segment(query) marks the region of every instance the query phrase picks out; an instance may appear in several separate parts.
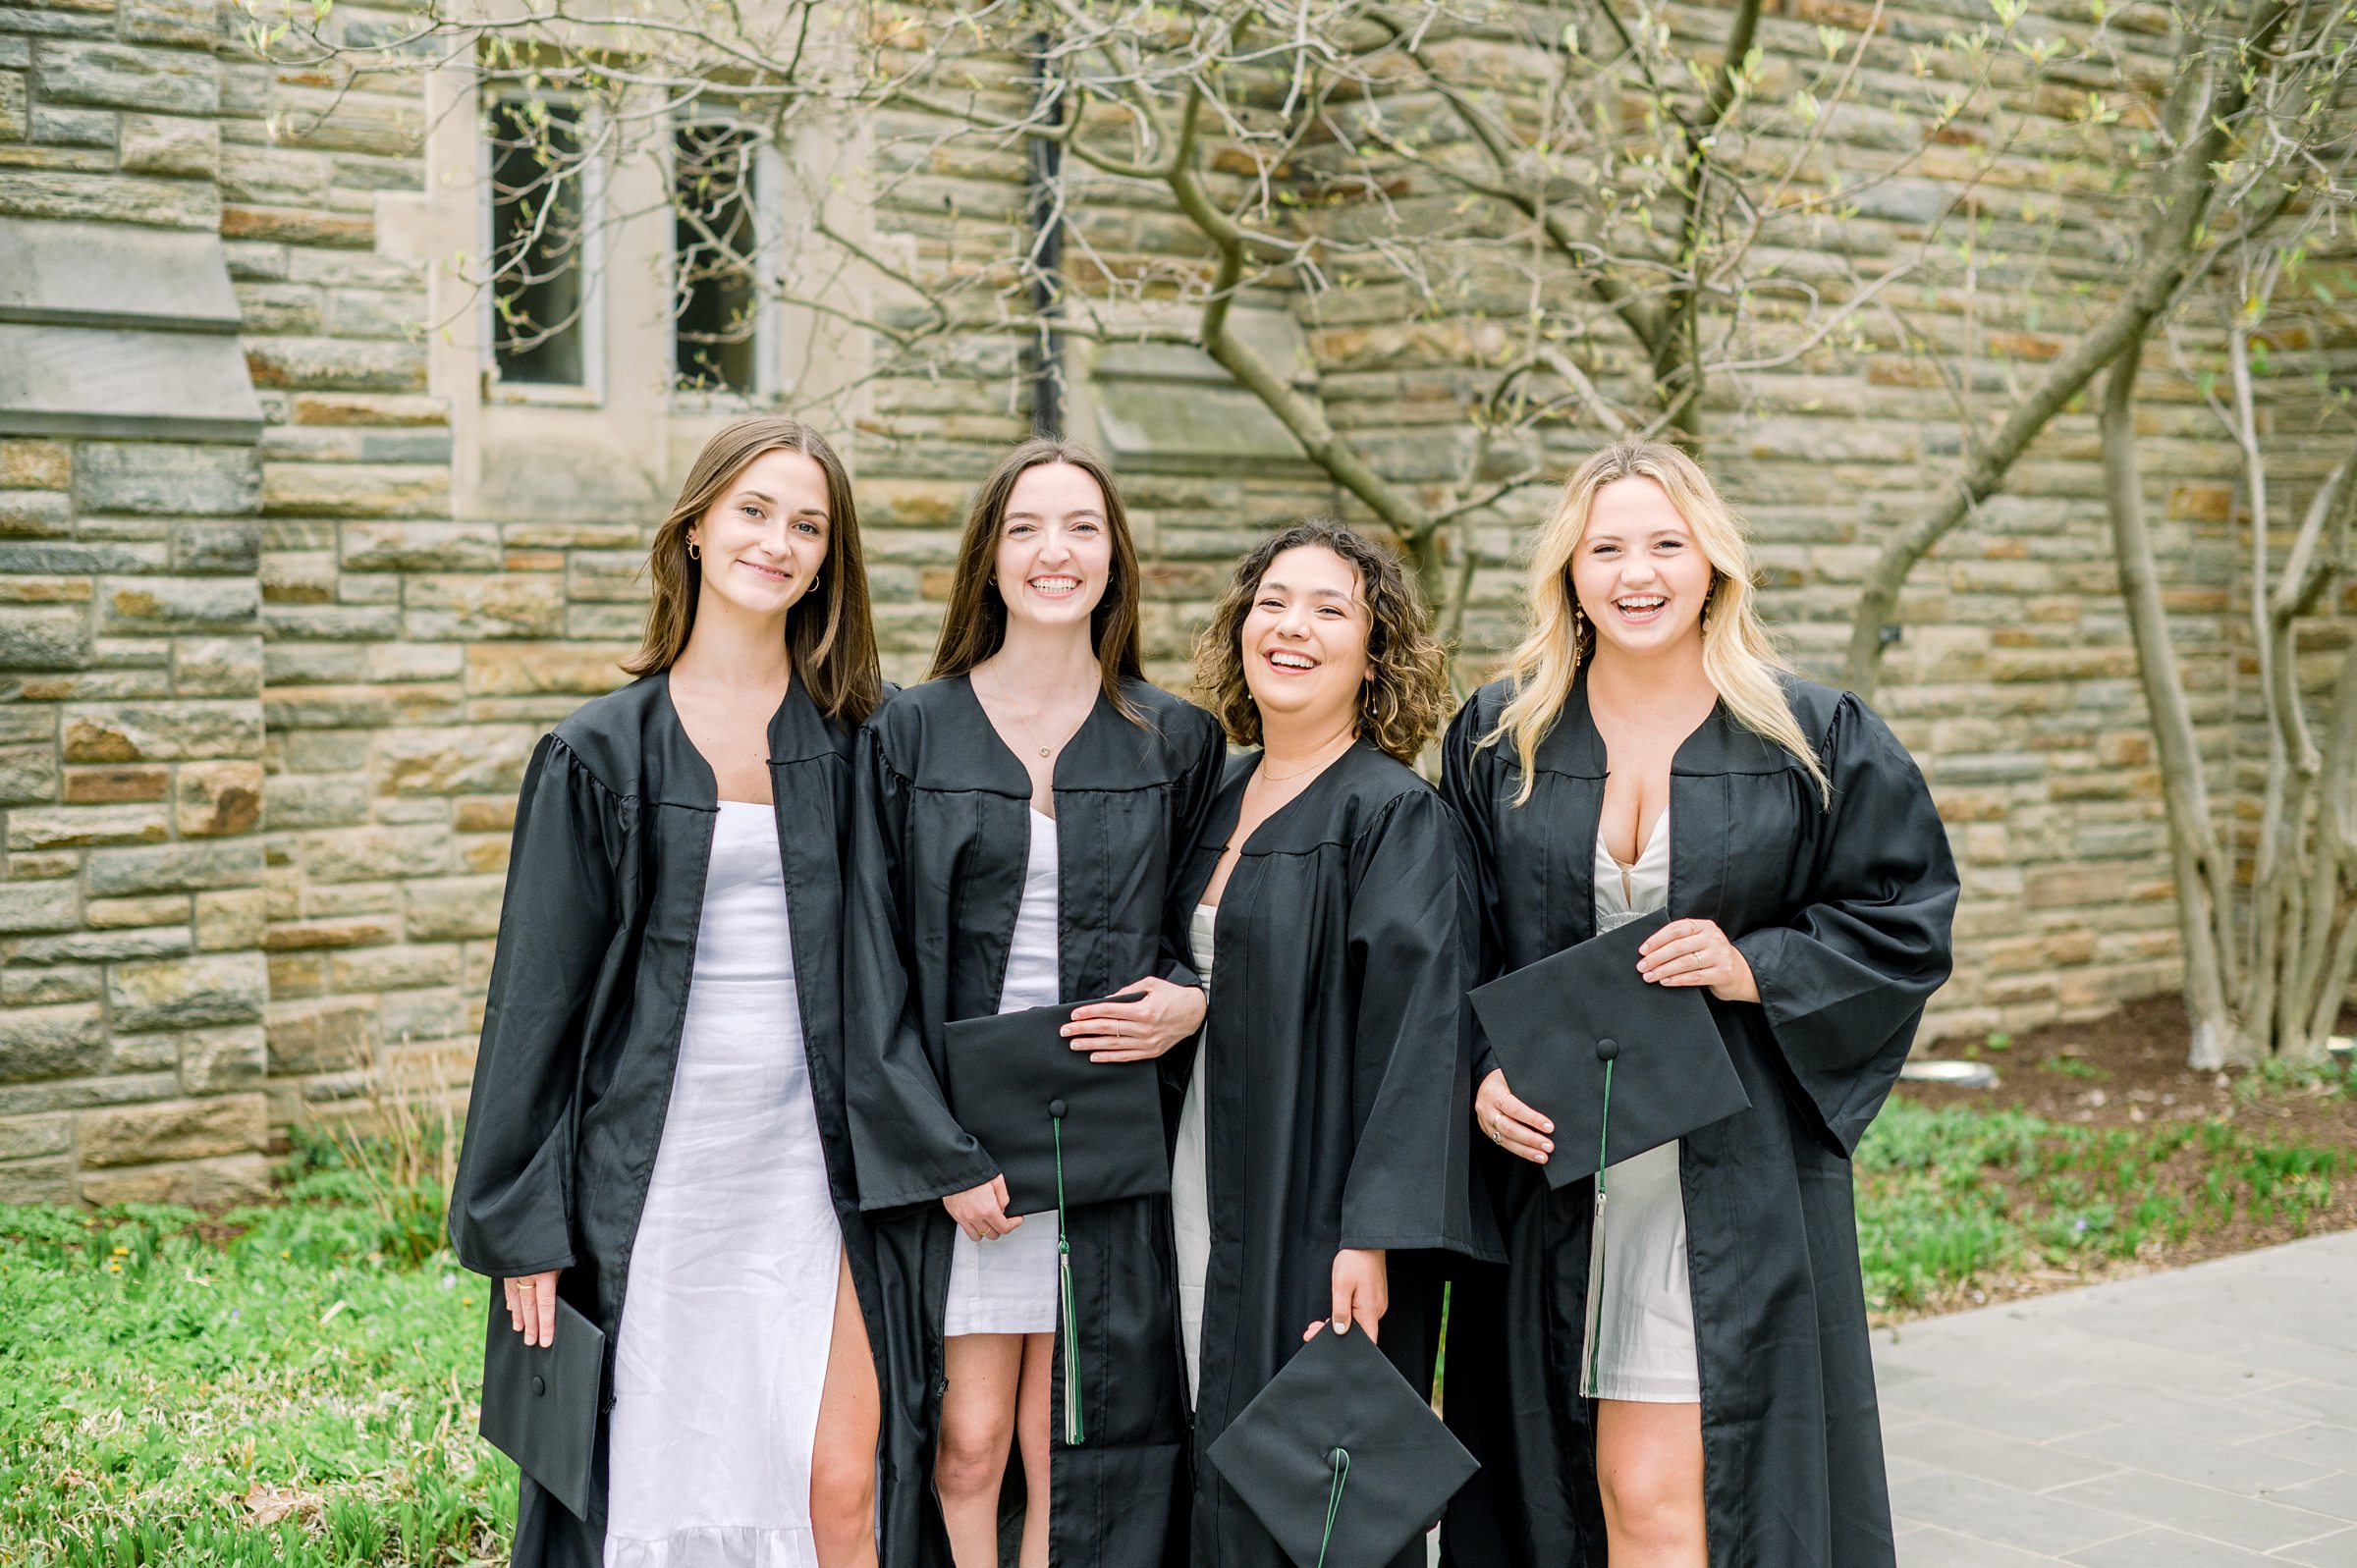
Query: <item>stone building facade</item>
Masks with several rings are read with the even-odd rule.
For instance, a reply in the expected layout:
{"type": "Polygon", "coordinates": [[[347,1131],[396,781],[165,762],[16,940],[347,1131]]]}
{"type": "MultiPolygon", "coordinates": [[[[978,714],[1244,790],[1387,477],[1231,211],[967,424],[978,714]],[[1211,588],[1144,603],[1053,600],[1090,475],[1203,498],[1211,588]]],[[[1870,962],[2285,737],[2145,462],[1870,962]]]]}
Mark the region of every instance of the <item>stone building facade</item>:
{"type": "MultiPolygon", "coordinates": [[[[534,738],[582,699],[615,685],[641,622],[643,545],[695,446],[738,407],[791,406],[857,383],[838,431],[856,477],[889,673],[920,676],[969,487],[1030,417],[989,362],[962,377],[870,375],[862,342],[785,312],[763,332],[763,380],[744,398],[679,391],[649,267],[661,262],[662,228],[619,231],[587,301],[595,372],[572,390],[504,381],[485,339],[495,329],[452,260],[478,243],[486,198],[479,109],[460,74],[364,78],[256,63],[236,7],[207,0],[0,0],[0,1201],[232,1200],[260,1193],[280,1128],[365,1106],[367,1087],[463,1084],[481,1008],[517,785],[534,738]]],[[[1933,1031],[1973,1032],[2092,1014],[2176,979],[2159,793],[2105,532],[2092,416],[2062,417],[2008,488],[1919,569],[1881,705],[1924,762],[1967,873],[1960,965],[1933,1031]]],[[[1879,531],[1934,486],[1956,448],[1948,397],[1909,361],[1815,356],[1714,407],[1714,465],[1760,528],[1768,602],[1805,661],[1830,656],[1879,531]]],[[[1155,598],[1147,626],[1157,677],[1182,682],[1185,639],[1233,557],[1269,524],[1337,505],[1332,488],[1207,361],[1141,349],[1079,358],[1072,422],[1123,465],[1155,598]]],[[[2147,418],[2148,480],[2204,724],[2229,723],[2236,661],[2235,457],[2191,386],[2156,384],[2147,418]]],[[[1262,329],[1389,472],[1412,483],[1458,416],[1397,307],[1375,290],[1308,313],[1261,300],[1262,329]]],[[[1022,157],[983,150],[895,188],[917,255],[948,207],[989,223],[1019,210],[1022,157]]],[[[2052,357],[2081,305],[1991,298],[1940,324],[1984,377],[2052,357]]],[[[1867,200],[1842,239],[1853,254],[1887,253],[1920,228],[1945,177],[1940,163],[1867,200]]],[[[1465,656],[1478,666],[1511,637],[1516,516],[1489,528],[1465,656]]],[[[1150,207],[1081,212],[1095,255],[1147,260],[1181,242],[1150,207]]],[[[2093,191],[2056,243],[2101,272],[2094,233],[2126,221],[2116,198],[2093,191]]],[[[1803,49],[1835,0],[1785,0],[1763,26],[1803,49]]],[[[396,28],[400,14],[339,7],[347,29],[396,28]]],[[[1925,0],[1891,13],[1929,29],[1950,25],[1925,0]]],[[[1876,155],[1864,130],[1835,157],[1876,155]]]]}

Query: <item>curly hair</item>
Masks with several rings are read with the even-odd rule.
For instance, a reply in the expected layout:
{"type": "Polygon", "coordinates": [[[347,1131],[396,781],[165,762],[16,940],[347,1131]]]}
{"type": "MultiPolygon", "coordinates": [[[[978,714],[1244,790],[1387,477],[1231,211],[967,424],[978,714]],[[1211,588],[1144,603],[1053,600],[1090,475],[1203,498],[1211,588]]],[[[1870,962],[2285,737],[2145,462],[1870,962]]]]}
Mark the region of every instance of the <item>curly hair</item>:
{"type": "Polygon", "coordinates": [[[1357,733],[1411,767],[1445,716],[1450,694],[1445,650],[1430,630],[1430,617],[1411,578],[1394,552],[1330,519],[1312,517],[1271,535],[1237,564],[1232,580],[1194,643],[1195,691],[1237,746],[1262,744],[1261,715],[1246,683],[1241,639],[1243,623],[1270,565],[1279,555],[1297,548],[1316,547],[1330,551],[1356,569],[1369,611],[1368,655],[1371,676],[1361,691],[1357,733]]]}

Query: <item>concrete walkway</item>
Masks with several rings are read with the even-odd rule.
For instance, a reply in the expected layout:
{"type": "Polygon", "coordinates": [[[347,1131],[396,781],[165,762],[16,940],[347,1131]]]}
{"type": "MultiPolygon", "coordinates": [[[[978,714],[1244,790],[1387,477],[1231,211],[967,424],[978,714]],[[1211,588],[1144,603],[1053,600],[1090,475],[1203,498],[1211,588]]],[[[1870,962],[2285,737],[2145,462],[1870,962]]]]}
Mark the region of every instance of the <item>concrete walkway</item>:
{"type": "Polygon", "coordinates": [[[2064,1562],[2090,1568],[2357,1568],[2357,1231],[2326,1236],[2169,1272],[1902,1325],[1874,1334],[1900,1568],[2024,1568],[2064,1562]]]}

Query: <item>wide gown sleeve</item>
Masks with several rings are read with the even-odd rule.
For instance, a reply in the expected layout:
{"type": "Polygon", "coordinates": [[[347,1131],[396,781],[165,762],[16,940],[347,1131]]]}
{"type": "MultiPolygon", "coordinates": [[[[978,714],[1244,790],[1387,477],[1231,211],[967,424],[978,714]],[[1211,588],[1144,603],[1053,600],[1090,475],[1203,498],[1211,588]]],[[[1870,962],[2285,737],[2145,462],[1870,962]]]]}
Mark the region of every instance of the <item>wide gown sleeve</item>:
{"type": "Polygon", "coordinates": [[[453,1247],[463,1266],[489,1276],[514,1277],[571,1267],[576,1262],[571,1223],[574,1129],[584,1014],[616,931],[614,859],[630,804],[608,793],[559,736],[544,736],[531,758],[521,792],[463,1148],[448,1218],[453,1247]]]}
{"type": "MultiPolygon", "coordinates": [[[[1225,774],[1226,746],[1224,733],[1214,722],[1196,725],[1196,749],[1175,790],[1168,859],[1174,873],[1174,892],[1178,874],[1195,850],[1209,814],[1220,793],[1225,774]]],[[[1179,938],[1191,917],[1191,908],[1182,908],[1173,897],[1160,946],[1159,977],[1178,986],[1200,986],[1203,982],[1185,960],[1179,938]]]]}
{"type": "Polygon", "coordinates": [[[1469,951],[1463,938],[1456,830],[1440,796],[1419,788],[1390,803],[1356,847],[1357,879],[1350,892],[1346,929],[1357,1000],[1352,1075],[1360,1130],[1342,1197],[1342,1247],[1474,1250],[1468,1194],[1470,1091],[1459,1024],[1469,951]]]}
{"type": "Polygon", "coordinates": [[[1951,971],[1950,929],[1959,887],[1946,837],[1919,769],[1887,728],[1853,695],[1843,696],[1820,756],[1834,786],[1832,805],[1820,828],[1806,887],[1786,922],[1748,933],[1735,943],[1754,972],[1771,1034],[1819,1128],[1843,1155],[1851,1153],[1883,1104],[1909,1051],[1925,1005],[1951,971]]]}
{"type": "Polygon", "coordinates": [[[913,960],[906,935],[903,847],[907,830],[910,785],[884,754],[878,736],[867,730],[857,741],[854,767],[851,857],[845,907],[847,1105],[862,1210],[883,1210],[932,1200],[978,1187],[998,1173],[998,1165],[954,1116],[925,1047],[907,976],[913,960]]]}
{"type": "MultiPolygon", "coordinates": [[[[1491,723],[1477,694],[1466,701],[1450,726],[1443,747],[1441,794],[1458,822],[1465,888],[1477,923],[1465,934],[1474,950],[1467,988],[1493,978],[1502,945],[1493,926],[1498,910],[1494,807],[1489,769],[1495,765],[1496,749],[1478,746],[1491,723]]],[[[1476,1088],[1500,1065],[1469,1005],[1465,1010],[1472,1054],[1471,1081],[1476,1088]]]]}

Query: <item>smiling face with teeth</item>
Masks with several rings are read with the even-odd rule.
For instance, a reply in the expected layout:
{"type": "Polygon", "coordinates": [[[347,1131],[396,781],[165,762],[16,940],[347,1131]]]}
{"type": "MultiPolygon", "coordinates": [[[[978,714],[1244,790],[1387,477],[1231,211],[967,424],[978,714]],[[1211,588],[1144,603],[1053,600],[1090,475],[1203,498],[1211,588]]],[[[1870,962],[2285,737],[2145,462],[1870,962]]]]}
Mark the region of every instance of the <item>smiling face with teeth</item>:
{"type": "Polygon", "coordinates": [[[772,449],[745,464],[686,535],[700,550],[698,616],[709,610],[760,619],[782,618],[808,591],[826,560],[831,519],[826,474],[817,461],[797,450],[772,449]]]}
{"type": "Polygon", "coordinates": [[[1631,476],[1613,481],[1596,491],[1588,520],[1571,560],[1572,588],[1579,606],[1596,634],[1598,651],[1611,648],[1649,658],[1690,640],[1699,648],[1701,617],[1713,583],[1713,568],[1687,522],[1661,485],[1649,477],[1631,476]]]}
{"type": "Polygon", "coordinates": [[[1032,622],[1042,627],[1087,626],[1110,582],[1115,552],[1102,490],[1089,472],[1067,462],[1044,462],[1023,470],[1009,495],[995,557],[996,585],[1012,621],[1032,622]]]}
{"type": "Polygon", "coordinates": [[[1285,550],[1271,559],[1241,623],[1240,636],[1244,680],[1261,714],[1264,731],[1290,728],[1304,734],[1327,735],[1354,725],[1362,686],[1370,676],[1368,650],[1370,616],[1358,570],[1331,549],[1313,545],[1285,550]]]}

